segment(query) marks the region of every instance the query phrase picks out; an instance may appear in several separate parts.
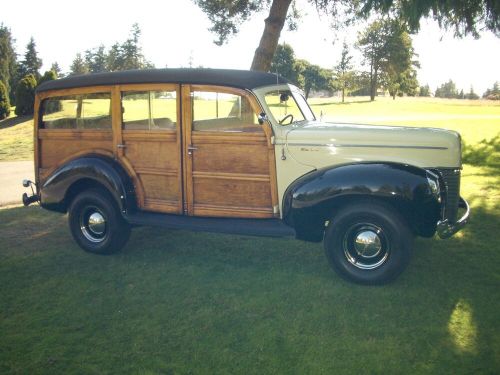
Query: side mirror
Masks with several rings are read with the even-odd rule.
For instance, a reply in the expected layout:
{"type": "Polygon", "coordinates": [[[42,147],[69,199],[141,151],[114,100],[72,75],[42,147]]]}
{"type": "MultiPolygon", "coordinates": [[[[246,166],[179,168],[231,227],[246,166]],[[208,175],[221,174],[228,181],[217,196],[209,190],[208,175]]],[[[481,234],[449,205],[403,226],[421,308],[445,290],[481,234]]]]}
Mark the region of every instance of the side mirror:
{"type": "Polygon", "coordinates": [[[265,121],[266,123],[268,120],[267,115],[263,112],[259,114],[258,119],[259,124],[262,125],[263,125],[265,121]]]}

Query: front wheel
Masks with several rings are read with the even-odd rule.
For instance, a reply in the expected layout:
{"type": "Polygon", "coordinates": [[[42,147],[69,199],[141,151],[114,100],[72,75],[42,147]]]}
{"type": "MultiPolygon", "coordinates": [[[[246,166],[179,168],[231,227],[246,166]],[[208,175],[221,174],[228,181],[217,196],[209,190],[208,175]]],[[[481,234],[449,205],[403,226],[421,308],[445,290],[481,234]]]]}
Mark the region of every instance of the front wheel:
{"type": "Polygon", "coordinates": [[[392,208],[383,204],[367,202],[348,206],[336,213],[330,221],[325,233],[324,243],[326,255],[333,269],[343,277],[351,281],[364,284],[380,284],[388,282],[397,277],[406,267],[410,259],[413,236],[404,219],[392,208]]]}
{"type": "Polygon", "coordinates": [[[130,235],[130,226],[125,221],[121,215],[113,199],[106,191],[99,189],[89,189],[77,195],[70,205],[69,212],[69,224],[72,236],[81,248],[89,252],[99,254],[109,254],[120,250],[126,243],[130,235]]]}

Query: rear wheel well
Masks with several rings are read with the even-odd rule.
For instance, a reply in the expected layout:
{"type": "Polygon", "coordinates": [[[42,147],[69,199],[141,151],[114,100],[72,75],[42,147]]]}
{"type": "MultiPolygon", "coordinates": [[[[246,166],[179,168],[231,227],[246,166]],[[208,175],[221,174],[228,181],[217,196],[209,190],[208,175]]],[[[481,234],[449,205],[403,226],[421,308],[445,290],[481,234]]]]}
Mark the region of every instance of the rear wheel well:
{"type": "Polygon", "coordinates": [[[83,178],[74,182],[68,189],[65,195],[64,202],[64,210],[67,211],[72,202],[77,195],[82,192],[89,189],[97,189],[102,190],[109,194],[109,190],[101,183],[93,179],[89,178],[83,178]]]}

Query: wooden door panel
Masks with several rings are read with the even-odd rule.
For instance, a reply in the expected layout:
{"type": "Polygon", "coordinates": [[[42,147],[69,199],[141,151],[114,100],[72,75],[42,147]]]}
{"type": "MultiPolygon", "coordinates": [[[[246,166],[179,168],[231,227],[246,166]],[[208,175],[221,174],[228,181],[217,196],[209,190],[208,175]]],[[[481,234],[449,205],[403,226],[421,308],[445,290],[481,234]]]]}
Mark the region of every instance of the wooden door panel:
{"type": "Polygon", "coordinates": [[[208,171],[215,173],[219,172],[226,173],[235,173],[262,174],[269,175],[269,162],[267,148],[265,141],[253,145],[241,144],[228,137],[225,143],[206,143],[201,135],[193,144],[197,148],[193,154],[193,170],[197,172],[199,171],[203,172],[208,171]]]}
{"type": "MultiPolygon", "coordinates": [[[[179,90],[179,85],[158,84],[142,85],[124,85],[117,88],[114,98],[118,104],[115,108],[116,116],[115,130],[118,134],[117,141],[121,145],[117,152],[123,162],[135,172],[134,180],[138,197],[139,208],[151,211],[182,214],[183,210],[182,166],[181,145],[181,124],[179,90]],[[174,102],[174,114],[169,116],[175,124],[169,129],[163,129],[151,128],[147,129],[148,119],[142,120],[143,115],[153,117],[150,102],[149,107],[142,105],[149,100],[153,100],[151,95],[126,102],[129,106],[129,110],[124,112],[129,114],[129,118],[135,115],[136,119],[131,120],[135,125],[147,128],[138,130],[135,126],[124,130],[123,126],[129,126],[130,122],[122,123],[122,113],[123,107],[120,103],[122,95],[132,95],[146,93],[154,91],[164,91],[175,92],[177,100],[175,105],[175,97],[170,97],[174,102]],[[150,110],[147,114],[144,109],[150,110]]],[[[155,116],[157,124],[159,119],[155,116]]]]}
{"type": "Polygon", "coordinates": [[[134,170],[141,185],[144,194],[143,201],[143,208],[148,210],[171,213],[181,213],[182,201],[182,194],[179,182],[181,171],[179,167],[180,163],[176,132],[159,132],[128,130],[123,130],[123,143],[125,147],[123,151],[123,157],[127,159],[134,170]]]}
{"type": "MultiPolygon", "coordinates": [[[[193,99],[196,95],[195,91],[218,92],[234,94],[250,101],[255,100],[244,91],[226,88],[190,86],[183,88],[183,94],[185,147],[184,154],[186,197],[189,214],[199,216],[255,218],[269,218],[274,216],[275,189],[273,189],[274,163],[274,150],[264,129],[242,118],[234,120],[230,118],[203,119],[200,123],[208,126],[202,127],[205,131],[192,129],[193,107],[193,99]],[[242,124],[239,132],[234,125],[238,123],[242,124]],[[210,125],[216,129],[211,130],[210,125]],[[230,121],[231,127],[227,128],[230,121]]],[[[252,102],[253,113],[258,113],[255,102],[252,102]]],[[[208,100],[201,93],[199,101],[208,100]]],[[[206,113],[201,113],[199,117],[206,117],[206,113]]],[[[202,103],[206,107],[208,103],[202,103]]]]}

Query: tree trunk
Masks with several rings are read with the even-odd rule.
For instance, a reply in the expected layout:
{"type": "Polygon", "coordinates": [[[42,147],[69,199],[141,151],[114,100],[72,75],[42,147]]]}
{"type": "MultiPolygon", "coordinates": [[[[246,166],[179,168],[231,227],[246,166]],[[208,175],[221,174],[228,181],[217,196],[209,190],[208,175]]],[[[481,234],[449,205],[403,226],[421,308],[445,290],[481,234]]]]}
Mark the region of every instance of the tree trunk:
{"type": "Polygon", "coordinates": [[[378,74],[377,69],[374,69],[373,74],[371,78],[370,97],[371,101],[374,101],[376,95],[377,87],[377,79],[378,81],[377,72],[378,74]]]}
{"type": "Polygon", "coordinates": [[[345,88],[343,86],[342,91],[342,103],[344,103],[345,92],[345,88]]]}
{"type": "Polygon", "coordinates": [[[262,71],[266,72],[269,71],[273,57],[277,47],[281,32],[284,26],[289,7],[292,1],[293,0],[273,0],[270,10],[269,15],[265,20],[265,27],[258,47],[255,52],[253,61],[250,70],[262,71]]]}

